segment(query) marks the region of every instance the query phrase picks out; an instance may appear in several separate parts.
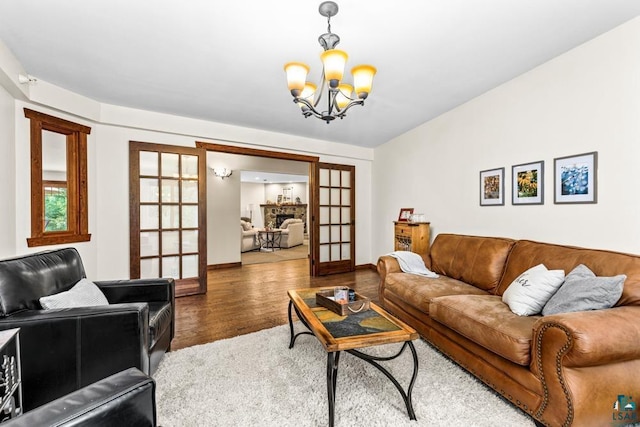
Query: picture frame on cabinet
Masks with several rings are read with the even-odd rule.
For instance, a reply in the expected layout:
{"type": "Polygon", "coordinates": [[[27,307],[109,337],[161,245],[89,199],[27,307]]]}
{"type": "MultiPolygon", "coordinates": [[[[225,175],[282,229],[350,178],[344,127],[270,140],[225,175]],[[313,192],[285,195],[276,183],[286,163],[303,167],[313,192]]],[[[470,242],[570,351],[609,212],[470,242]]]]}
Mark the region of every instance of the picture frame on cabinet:
{"type": "Polygon", "coordinates": [[[538,161],[525,164],[516,165],[512,166],[512,205],[527,205],[544,204],[544,161],[538,161]]]}
{"type": "Polygon", "coordinates": [[[554,186],[554,204],[562,204],[597,203],[597,152],[590,152],[581,154],[557,158],[554,159],[554,173],[555,177],[554,186]]]}
{"type": "Polygon", "coordinates": [[[498,168],[480,171],[480,206],[504,206],[504,173],[505,169],[503,166],[502,168],[498,168]]]}
{"type": "Polygon", "coordinates": [[[399,213],[398,222],[409,222],[410,217],[414,210],[414,208],[401,208],[399,213]]]}

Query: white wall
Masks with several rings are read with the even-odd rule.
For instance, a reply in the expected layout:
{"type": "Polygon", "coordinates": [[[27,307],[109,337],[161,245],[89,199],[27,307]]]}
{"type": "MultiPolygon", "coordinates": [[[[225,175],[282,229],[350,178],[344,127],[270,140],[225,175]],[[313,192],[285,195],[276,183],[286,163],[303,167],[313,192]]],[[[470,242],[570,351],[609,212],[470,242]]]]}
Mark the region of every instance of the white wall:
{"type": "Polygon", "coordinates": [[[264,222],[262,212],[260,206],[266,200],[265,195],[265,185],[261,183],[243,182],[241,184],[241,200],[240,204],[242,216],[250,217],[252,220],[252,224],[257,228],[264,228],[264,222]],[[250,205],[253,205],[253,209],[250,213],[250,205]]]}
{"type": "Polygon", "coordinates": [[[401,207],[414,207],[417,212],[424,212],[431,223],[433,234],[448,232],[530,239],[574,245],[640,253],[640,199],[637,195],[638,167],[640,150],[640,19],[635,19],[455,109],[400,136],[376,149],[373,173],[373,208],[375,229],[380,233],[373,232],[374,257],[390,251],[393,243],[392,225],[401,207]],[[553,158],[598,151],[598,203],[586,205],[556,205],[553,201],[553,158]],[[540,160],[545,161],[544,206],[511,206],[511,166],[540,160]],[[479,207],[479,171],[505,166],[506,172],[505,206],[479,207]]]}
{"type": "Polygon", "coordinates": [[[16,230],[16,210],[7,207],[14,206],[16,200],[15,183],[16,185],[15,166],[15,145],[13,142],[15,138],[15,121],[14,98],[0,85],[0,147],[2,154],[0,157],[0,199],[5,207],[0,209],[0,252],[0,257],[5,258],[16,254],[15,238],[16,230]]]}
{"type": "Polygon", "coordinates": [[[283,195],[283,190],[286,188],[291,188],[293,191],[293,197],[291,201],[295,202],[296,197],[300,197],[302,205],[303,204],[307,203],[308,185],[307,183],[274,183],[270,184],[265,184],[265,195],[266,199],[261,203],[265,203],[265,201],[269,200],[273,202],[277,202],[277,195],[283,195]]]}

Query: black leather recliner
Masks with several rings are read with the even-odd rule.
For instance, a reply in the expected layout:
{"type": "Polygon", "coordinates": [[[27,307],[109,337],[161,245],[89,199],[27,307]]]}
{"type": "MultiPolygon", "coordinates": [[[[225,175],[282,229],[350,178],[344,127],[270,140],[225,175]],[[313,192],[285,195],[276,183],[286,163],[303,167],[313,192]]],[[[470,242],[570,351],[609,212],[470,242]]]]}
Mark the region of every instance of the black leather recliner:
{"type": "Polygon", "coordinates": [[[23,390],[23,409],[27,411],[130,367],[136,367],[149,376],[154,372],[165,352],[169,350],[175,330],[174,279],[147,279],[94,282],[104,293],[110,305],[77,308],[42,310],[39,298],[68,290],[80,280],[86,277],[81,258],[75,248],[64,248],[0,261],[0,330],[20,327],[21,366],[23,390]]]}
{"type": "Polygon", "coordinates": [[[135,368],[130,369],[120,372],[25,413],[2,424],[5,427],[115,427],[152,427],[156,427],[155,382],[151,378],[135,368]]]}

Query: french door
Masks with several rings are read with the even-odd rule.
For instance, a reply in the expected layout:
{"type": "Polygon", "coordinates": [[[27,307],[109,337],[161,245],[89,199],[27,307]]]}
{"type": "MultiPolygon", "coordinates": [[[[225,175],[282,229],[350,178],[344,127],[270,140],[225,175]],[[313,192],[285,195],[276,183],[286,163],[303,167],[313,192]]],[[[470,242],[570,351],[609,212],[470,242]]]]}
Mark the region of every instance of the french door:
{"type": "Polygon", "coordinates": [[[313,195],[313,206],[311,244],[313,253],[310,273],[314,276],[354,271],[355,267],[355,166],[324,163],[315,162],[311,164],[311,172],[313,195]]]}
{"type": "Polygon", "coordinates": [[[130,141],[130,278],[172,277],[176,279],[176,296],[205,293],[207,288],[206,229],[206,151],[202,149],[130,141]]]}

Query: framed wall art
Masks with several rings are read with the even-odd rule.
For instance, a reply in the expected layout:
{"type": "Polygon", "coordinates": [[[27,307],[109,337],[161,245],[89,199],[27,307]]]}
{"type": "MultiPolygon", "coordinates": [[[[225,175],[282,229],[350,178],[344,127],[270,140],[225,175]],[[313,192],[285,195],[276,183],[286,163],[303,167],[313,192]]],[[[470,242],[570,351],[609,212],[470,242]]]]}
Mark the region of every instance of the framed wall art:
{"type": "Polygon", "coordinates": [[[505,168],[498,168],[496,169],[486,170],[480,172],[480,206],[499,206],[504,205],[504,174],[505,168]]]}
{"type": "Polygon", "coordinates": [[[554,187],[554,203],[558,204],[569,203],[597,203],[597,152],[591,152],[582,154],[558,158],[554,159],[554,172],[555,178],[554,187]]]}
{"type": "Polygon", "coordinates": [[[414,210],[414,208],[401,208],[399,213],[398,222],[408,222],[414,210]]]}
{"type": "Polygon", "coordinates": [[[512,166],[512,205],[521,205],[544,204],[543,186],[544,182],[544,161],[531,162],[533,163],[516,165],[512,166]]]}

